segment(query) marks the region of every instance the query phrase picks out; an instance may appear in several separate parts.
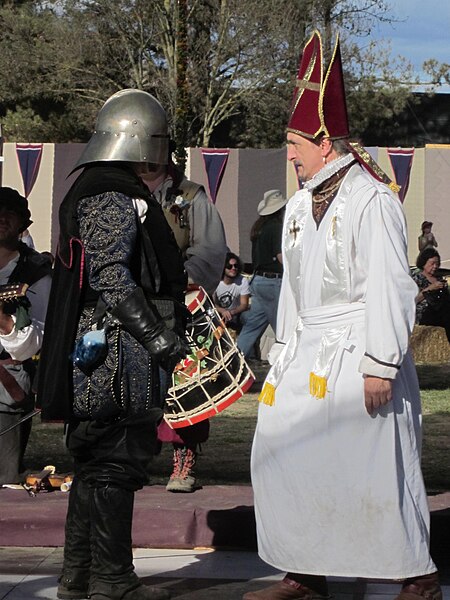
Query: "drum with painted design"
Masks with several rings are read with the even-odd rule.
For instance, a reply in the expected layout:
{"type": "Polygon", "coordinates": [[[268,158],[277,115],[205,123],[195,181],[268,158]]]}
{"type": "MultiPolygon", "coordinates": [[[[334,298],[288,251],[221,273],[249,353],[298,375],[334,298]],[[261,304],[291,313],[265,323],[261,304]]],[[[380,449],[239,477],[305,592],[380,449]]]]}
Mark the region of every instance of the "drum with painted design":
{"type": "Polygon", "coordinates": [[[229,406],[249,390],[255,379],[244,358],[243,354],[239,351],[207,293],[201,288],[186,295],[186,303],[192,315],[192,320],[188,327],[187,336],[192,349],[191,354],[177,365],[172,376],[172,385],[168,392],[165,409],[165,420],[173,429],[192,425],[219,413],[229,406]]]}

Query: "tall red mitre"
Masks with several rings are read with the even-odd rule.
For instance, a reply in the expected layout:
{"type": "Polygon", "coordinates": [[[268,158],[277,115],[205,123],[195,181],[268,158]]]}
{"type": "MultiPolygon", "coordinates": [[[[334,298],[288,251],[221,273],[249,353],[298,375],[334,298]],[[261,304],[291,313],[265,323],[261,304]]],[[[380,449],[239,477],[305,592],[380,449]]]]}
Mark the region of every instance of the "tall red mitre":
{"type": "Polygon", "coordinates": [[[300,63],[287,131],[314,139],[322,134],[332,139],[347,138],[349,134],[347,111],[339,39],[337,38],[331,60],[324,79],[323,78],[322,53],[322,43],[320,33],[316,30],[307,43],[303,52],[300,63]]]}

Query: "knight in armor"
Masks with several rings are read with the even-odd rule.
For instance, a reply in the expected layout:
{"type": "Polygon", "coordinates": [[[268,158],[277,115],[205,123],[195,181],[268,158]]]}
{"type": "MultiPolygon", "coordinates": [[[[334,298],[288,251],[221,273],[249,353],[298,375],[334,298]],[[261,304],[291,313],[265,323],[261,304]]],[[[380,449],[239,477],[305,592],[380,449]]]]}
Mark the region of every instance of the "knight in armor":
{"type": "MultiPolygon", "coordinates": [[[[209,199],[203,186],[187,179],[171,159],[171,151],[165,164],[145,164],[140,172],[141,178],[160,204],[172,229],[183,256],[190,289],[195,289],[199,286],[203,287],[211,297],[220,281],[227,251],[226,239],[223,224],[218,211],[209,199]]],[[[207,441],[209,434],[209,420],[204,420],[194,425],[182,428],[171,429],[164,420],[158,428],[158,441],[173,443],[173,469],[166,487],[171,492],[193,492],[196,488],[196,479],[194,471],[199,445],[207,441]]]]}
{"type": "Polygon", "coordinates": [[[25,469],[23,462],[24,455],[31,428],[31,419],[21,422],[24,417],[34,410],[34,398],[32,387],[35,364],[33,357],[38,354],[41,346],[48,299],[51,284],[50,265],[42,255],[19,240],[20,236],[32,222],[27,200],[11,187],[1,187],[0,192],[0,285],[13,284],[28,284],[26,296],[7,301],[0,301],[0,431],[6,431],[0,438],[0,484],[18,483],[22,480],[25,469]]]}
{"type": "Polygon", "coordinates": [[[74,169],[83,169],[60,206],[60,237],[49,304],[47,329],[43,345],[37,397],[45,420],[66,420],[67,445],[74,461],[74,478],[70,493],[65,530],[64,560],[57,596],[64,599],[125,600],[162,600],[170,597],[168,590],[143,585],[134,572],[131,535],[134,493],[147,483],[149,462],[155,451],[158,424],[163,416],[160,371],[170,378],[174,365],[189,351],[184,336],[183,303],[187,280],[182,255],[160,206],[137,173],[147,163],[162,165],[167,162],[169,140],[165,112],[154,96],[139,90],[122,90],[109,98],[99,112],[94,133],[74,169]],[[161,312],[160,299],[174,307],[172,323],[161,312]]]}

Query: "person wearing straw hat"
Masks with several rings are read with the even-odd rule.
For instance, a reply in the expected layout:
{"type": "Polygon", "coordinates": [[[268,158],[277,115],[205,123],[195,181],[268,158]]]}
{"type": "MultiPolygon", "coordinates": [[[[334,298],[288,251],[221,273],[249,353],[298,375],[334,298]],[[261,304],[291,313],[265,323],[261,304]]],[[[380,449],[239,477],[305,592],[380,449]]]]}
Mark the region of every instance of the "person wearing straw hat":
{"type": "Polygon", "coordinates": [[[254,492],[259,554],[265,562],[287,573],[283,580],[263,590],[245,593],[244,600],[291,600],[329,597],[326,576],[393,579],[403,581],[397,600],[442,600],[437,571],[429,553],[429,510],[420,466],[421,414],[417,375],[407,346],[414,323],[417,289],[410,276],[406,250],[406,225],[401,203],[390,187],[386,176],[361,147],[350,144],[342,69],[338,39],[327,71],[323,68],[321,36],[316,30],[302,53],[287,132],[288,158],[294,164],[304,184],[286,206],[282,244],[284,275],[279,305],[277,337],[281,349],[264,383],[252,451],[251,469],[254,492]]]}
{"type": "Polygon", "coordinates": [[[270,190],[265,192],[263,198],[257,208],[259,217],[253,225],[251,230],[250,237],[252,244],[252,261],[254,272],[251,284],[251,303],[250,310],[246,313],[243,326],[237,340],[237,345],[246,358],[250,359],[255,343],[269,324],[275,332],[279,296],[283,272],[281,252],[281,237],[284,208],[287,202],[280,190],[270,190]]]}

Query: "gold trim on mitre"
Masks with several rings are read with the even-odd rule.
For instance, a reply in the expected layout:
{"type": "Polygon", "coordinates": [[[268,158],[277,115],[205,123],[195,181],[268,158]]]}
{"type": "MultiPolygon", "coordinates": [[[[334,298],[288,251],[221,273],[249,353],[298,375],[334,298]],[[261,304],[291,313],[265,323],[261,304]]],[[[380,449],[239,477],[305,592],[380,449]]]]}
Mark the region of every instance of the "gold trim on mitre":
{"type": "Polygon", "coordinates": [[[339,34],[337,34],[334,47],[332,56],[329,62],[326,74],[321,87],[319,98],[319,115],[321,123],[321,127],[318,131],[315,136],[316,137],[323,132],[325,137],[329,137],[329,132],[326,126],[325,122],[325,118],[323,110],[323,104],[324,94],[336,55],[339,45],[339,34]]]}
{"type": "MultiPolygon", "coordinates": [[[[297,108],[299,102],[305,90],[316,91],[320,93],[322,88],[323,72],[322,41],[321,35],[318,30],[314,30],[310,37],[305,45],[305,48],[312,42],[313,38],[317,35],[319,41],[320,57],[320,82],[319,84],[309,81],[317,61],[317,52],[313,56],[306,71],[303,79],[296,79],[296,87],[294,93],[298,92],[295,102],[292,106],[289,119],[290,121],[297,108]]],[[[287,127],[286,131],[312,139],[316,137],[308,133],[292,128],[287,127]]]]}
{"type": "Polygon", "coordinates": [[[320,84],[311,82],[305,80],[301,80],[297,79],[296,84],[296,88],[299,89],[306,89],[312,91],[316,91],[321,92],[321,88],[320,84]]]}

